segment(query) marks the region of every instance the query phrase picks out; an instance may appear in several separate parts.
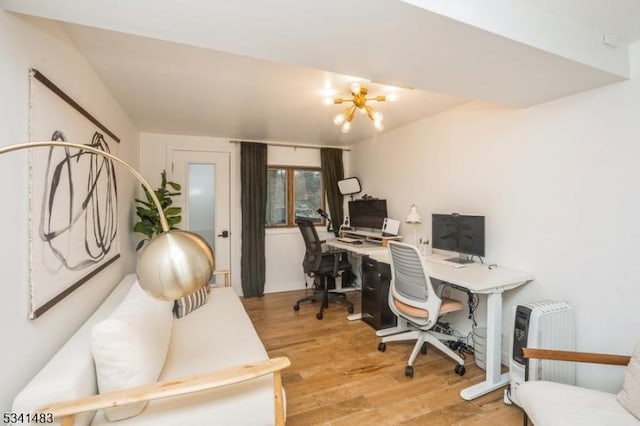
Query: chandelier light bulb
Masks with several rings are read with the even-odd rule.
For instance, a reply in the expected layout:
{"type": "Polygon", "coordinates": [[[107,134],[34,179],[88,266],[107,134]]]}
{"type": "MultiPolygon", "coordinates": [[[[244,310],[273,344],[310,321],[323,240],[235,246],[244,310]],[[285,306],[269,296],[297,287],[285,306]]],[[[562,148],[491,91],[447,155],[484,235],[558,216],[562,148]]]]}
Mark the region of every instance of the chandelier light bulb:
{"type": "Polygon", "coordinates": [[[373,115],[373,121],[376,122],[380,122],[382,121],[384,117],[382,113],[380,112],[375,112],[373,115]]]}
{"type": "Polygon", "coordinates": [[[364,107],[362,107],[358,108],[358,109],[361,115],[362,113],[362,115],[366,114],[367,111],[366,110],[364,107]]]}
{"type": "Polygon", "coordinates": [[[399,99],[399,95],[397,92],[393,92],[391,93],[390,93],[385,96],[386,100],[393,102],[398,101],[399,99]]]}
{"type": "Polygon", "coordinates": [[[344,123],[345,119],[346,118],[344,113],[339,113],[341,114],[337,114],[333,119],[334,124],[338,126],[342,125],[344,123]]]}
{"type": "Polygon", "coordinates": [[[384,126],[381,121],[374,121],[374,126],[376,130],[381,131],[384,129],[384,126]]]}
{"type": "Polygon", "coordinates": [[[353,95],[359,94],[361,89],[361,85],[357,82],[355,82],[351,84],[351,91],[353,95]]]}
{"type": "Polygon", "coordinates": [[[344,133],[348,133],[350,129],[351,125],[351,123],[347,121],[346,121],[342,124],[341,131],[344,133]]]}

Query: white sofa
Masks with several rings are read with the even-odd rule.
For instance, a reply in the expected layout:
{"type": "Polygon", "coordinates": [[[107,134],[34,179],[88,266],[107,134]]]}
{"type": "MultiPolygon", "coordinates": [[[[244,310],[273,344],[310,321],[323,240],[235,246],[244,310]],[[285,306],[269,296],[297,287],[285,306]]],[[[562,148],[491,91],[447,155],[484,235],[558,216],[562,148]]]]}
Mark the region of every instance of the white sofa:
{"type": "MultiPolygon", "coordinates": [[[[240,365],[240,372],[251,372],[270,362],[267,353],[239,299],[231,287],[212,289],[206,304],[180,319],[172,319],[168,348],[157,382],[168,381],[167,386],[174,386],[181,377],[206,373],[240,365]]],[[[278,407],[284,411],[284,398],[277,390],[281,388],[280,371],[274,372],[234,384],[234,374],[223,373],[215,382],[224,386],[195,393],[149,401],[141,414],[111,423],[124,426],[135,425],[182,425],[201,424],[268,425],[275,424],[278,407]]],[[[96,311],[16,397],[12,408],[15,413],[30,413],[61,401],[72,401],[69,405],[84,408],[92,406],[86,401],[102,403],[105,407],[131,400],[115,392],[112,401],[99,400],[104,394],[76,404],[73,400],[98,394],[98,384],[91,340],[96,338],[95,327],[109,317],[134,293],[132,286],[138,286],[135,275],[125,277],[96,311]]],[[[103,409],[76,416],[74,425],[104,425],[110,423],[103,409]]]]}

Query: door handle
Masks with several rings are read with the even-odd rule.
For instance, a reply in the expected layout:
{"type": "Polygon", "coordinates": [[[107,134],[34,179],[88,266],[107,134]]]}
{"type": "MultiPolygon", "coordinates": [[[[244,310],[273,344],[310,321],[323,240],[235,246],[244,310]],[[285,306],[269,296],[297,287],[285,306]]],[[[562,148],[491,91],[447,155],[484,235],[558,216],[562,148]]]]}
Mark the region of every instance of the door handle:
{"type": "Polygon", "coordinates": [[[225,230],[220,233],[222,234],[218,234],[217,237],[228,238],[229,234],[230,233],[226,230],[225,230]]]}

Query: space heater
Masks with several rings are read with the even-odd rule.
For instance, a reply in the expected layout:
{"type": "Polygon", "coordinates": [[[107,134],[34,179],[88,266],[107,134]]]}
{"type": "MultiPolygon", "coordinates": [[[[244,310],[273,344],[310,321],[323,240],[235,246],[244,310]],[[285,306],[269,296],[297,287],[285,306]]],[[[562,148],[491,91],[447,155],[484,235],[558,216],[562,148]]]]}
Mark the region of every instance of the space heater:
{"type": "Polygon", "coordinates": [[[575,365],[571,362],[531,359],[525,359],[522,354],[522,347],[553,349],[571,351],[575,350],[575,321],[572,307],[566,302],[560,301],[543,300],[541,301],[517,305],[514,314],[514,326],[509,367],[511,380],[510,385],[505,391],[504,402],[518,404],[516,393],[517,387],[525,381],[542,380],[571,384],[575,384],[575,365]]]}

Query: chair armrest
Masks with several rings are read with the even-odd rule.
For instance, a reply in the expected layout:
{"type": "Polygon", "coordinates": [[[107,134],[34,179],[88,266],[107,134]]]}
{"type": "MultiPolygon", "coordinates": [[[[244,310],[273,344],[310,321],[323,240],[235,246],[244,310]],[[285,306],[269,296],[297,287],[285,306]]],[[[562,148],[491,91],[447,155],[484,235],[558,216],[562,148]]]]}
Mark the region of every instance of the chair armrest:
{"type": "Polygon", "coordinates": [[[230,280],[230,275],[231,271],[229,270],[217,270],[212,273],[213,276],[224,275],[224,285],[225,287],[229,287],[231,285],[230,280]]]}
{"type": "Polygon", "coordinates": [[[38,409],[36,413],[51,413],[55,418],[62,418],[62,426],[73,425],[75,415],[83,412],[119,406],[137,402],[153,400],[203,391],[238,383],[274,373],[274,385],[276,425],[284,424],[284,404],[282,391],[281,370],[288,367],[291,363],[287,357],[279,357],[260,362],[234,366],[206,373],[198,374],[136,387],[91,396],[84,398],[52,404],[38,409]]]}
{"type": "Polygon", "coordinates": [[[525,358],[530,358],[554,360],[579,362],[616,365],[627,365],[630,360],[630,356],[617,355],[594,353],[567,351],[554,350],[550,349],[530,348],[523,348],[523,354],[525,358]]]}

